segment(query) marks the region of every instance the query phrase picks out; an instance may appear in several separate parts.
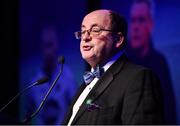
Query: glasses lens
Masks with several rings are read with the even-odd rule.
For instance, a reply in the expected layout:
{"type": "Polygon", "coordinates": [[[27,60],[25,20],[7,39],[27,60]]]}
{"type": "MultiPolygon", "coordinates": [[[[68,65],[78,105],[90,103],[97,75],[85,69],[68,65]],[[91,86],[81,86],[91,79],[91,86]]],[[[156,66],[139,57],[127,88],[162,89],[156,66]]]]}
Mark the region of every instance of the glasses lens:
{"type": "Polygon", "coordinates": [[[98,27],[92,27],[91,32],[94,33],[98,33],[102,30],[98,27]]]}
{"type": "Polygon", "coordinates": [[[92,27],[91,31],[91,35],[96,36],[100,34],[101,30],[101,28],[97,26],[93,27],[92,27]]]}

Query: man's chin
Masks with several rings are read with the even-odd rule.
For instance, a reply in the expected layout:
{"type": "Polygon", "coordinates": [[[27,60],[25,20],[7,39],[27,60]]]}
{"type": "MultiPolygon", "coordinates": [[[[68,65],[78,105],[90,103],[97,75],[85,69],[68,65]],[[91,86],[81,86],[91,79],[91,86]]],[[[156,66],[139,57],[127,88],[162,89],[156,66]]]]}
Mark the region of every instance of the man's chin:
{"type": "Polygon", "coordinates": [[[142,49],[142,45],[140,44],[131,44],[130,48],[131,46],[131,49],[136,50],[141,50],[142,49]]]}
{"type": "Polygon", "coordinates": [[[137,46],[135,47],[131,47],[131,51],[136,55],[139,57],[141,57],[143,50],[144,50],[142,46],[137,46]]]}
{"type": "Polygon", "coordinates": [[[95,57],[93,56],[82,56],[84,60],[88,61],[89,60],[94,60],[95,57]]]}
{"type": "Polygon", "coordinates": [[[83,55],[82,58],[89,63],[90,62],[92,62],[96,61],[96,56],[94,55],[83,55]]]}

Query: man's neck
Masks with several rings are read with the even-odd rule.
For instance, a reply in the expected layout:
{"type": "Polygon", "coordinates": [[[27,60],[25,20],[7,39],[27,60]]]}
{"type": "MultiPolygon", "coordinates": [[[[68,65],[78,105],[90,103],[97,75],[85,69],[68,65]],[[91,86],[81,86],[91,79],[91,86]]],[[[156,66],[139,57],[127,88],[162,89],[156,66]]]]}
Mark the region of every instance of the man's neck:
{"type": "Polygon", "coordinates": [[[110,55],[108,59],[107,57],[105,61],[104,59],[104,61],[100,63],[96,63],[93,65],[91,65],[91,68],[95,69],[97,66],[103,67],[107,64],[111,64],[112,65],[124,52],[124,50],[123,50],[121,51],[120,51],[111,55],[111,57],[110,55]]]}
{"type": "Polygon", "coordinates": [[[140,55],[141,58],[145,57],[148,53],[150,48],[148,47],[150,46],[146,46],[141,50],[140,55]]]}

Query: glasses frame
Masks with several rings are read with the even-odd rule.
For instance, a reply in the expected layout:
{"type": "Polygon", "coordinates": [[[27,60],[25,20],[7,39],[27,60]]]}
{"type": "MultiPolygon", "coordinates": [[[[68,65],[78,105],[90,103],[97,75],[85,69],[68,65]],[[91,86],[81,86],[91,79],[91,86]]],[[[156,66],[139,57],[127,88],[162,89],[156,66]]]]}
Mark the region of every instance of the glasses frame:
{"type": "MultiPolygon", "coordinates": [[[[102,31],[110,31],[110,32],[114,32],[113,30],[110,30],[110,29],[105,29],[98,26],[93,26],[93,27],[91,27],[90,29],[87,30],[83,30],[83,32],[81,31],[74,32],[76,39],[81,39],[83,35],[85,35],[86,31],[89,35],[94,36],[96,35],[98,36],[102,31]],[[94,31],[94,33],[96,33],[96,34],[92,34],[93,32],[92,31],[93,31],[93,28],[99,28],[98,30],[96,29],[96,31],[94,31]]],[[[94,30],[95,30],[95,29],[94,30]]]]}

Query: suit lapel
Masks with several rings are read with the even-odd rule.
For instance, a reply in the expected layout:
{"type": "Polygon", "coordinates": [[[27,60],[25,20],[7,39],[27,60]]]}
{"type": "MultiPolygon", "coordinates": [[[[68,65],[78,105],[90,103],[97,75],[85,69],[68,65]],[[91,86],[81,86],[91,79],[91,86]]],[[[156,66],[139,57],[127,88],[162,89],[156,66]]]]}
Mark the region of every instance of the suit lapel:
{"type": "Polygon", "coordinates": [[[83,84],[80,85],[82,86],[80,86],[78,91],[76,95],[74,97],[72,101],[66,116],[63,122],[64,125],[68,124],[70,117],[71,119],[72,111],[73,107],[78,98],[82,92],[85,88],[86,86],[84,82],[83,84]]]}
{"type": "Polygon", "coordinates": [[[78,119],[80,118],[87,108],[86,101],[89,99],[91,99],[93,103],[100,95],[101,95],[110,84],[114,78],[115,75],[119,72],[120,72],[121,68],[122,68],[124,63],[125,63],[126,56],[124,55],[123,55],[110,67],[98,81],[84,101],[75,117],[72,123],[73,124],[75,124],[78,119]]]}
{"type": "Polygon", "coordinates": [[[120,72],[125,62],[125,56],[123,55],[111,66],[99,80],[94,87],[88,96],[87,99],[91,98],[94,101],[101,95],[110,84],[113,80],[116,74],[120,72]]]}

